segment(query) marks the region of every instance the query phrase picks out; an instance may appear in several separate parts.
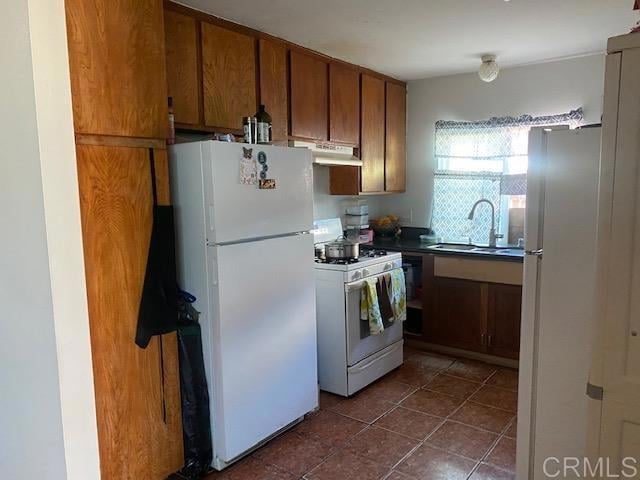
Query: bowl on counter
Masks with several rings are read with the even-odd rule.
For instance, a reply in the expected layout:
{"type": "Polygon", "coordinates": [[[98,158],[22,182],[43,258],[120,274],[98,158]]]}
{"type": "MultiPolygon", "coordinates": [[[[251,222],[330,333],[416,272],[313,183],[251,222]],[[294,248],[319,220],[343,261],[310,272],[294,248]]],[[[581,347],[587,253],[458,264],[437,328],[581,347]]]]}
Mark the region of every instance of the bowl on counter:
{"type": "Polygon", "coordinates": [[[370,226],[374,232],[377,236],[386,237],[390,237],[394,236],[398,234],[400,230],[399,219],[394,216],[390,215],[379,219],[374,219],[370,221],[370,226]]]}

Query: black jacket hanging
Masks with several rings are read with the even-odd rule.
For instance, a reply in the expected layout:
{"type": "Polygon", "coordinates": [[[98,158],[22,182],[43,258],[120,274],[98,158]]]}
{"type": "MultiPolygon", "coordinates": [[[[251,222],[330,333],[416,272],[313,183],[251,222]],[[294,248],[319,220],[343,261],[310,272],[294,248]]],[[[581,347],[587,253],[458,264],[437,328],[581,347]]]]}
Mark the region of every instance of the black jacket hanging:
{"type": "Polygon", "coordinates": [[[135,342],[140,348],[146,348],[152,336],[169,333],[177,330],[178,310],[177,302],[179,294],[177,284],[175,242],[173,206],[158,206],[154,155],[153,149],[149,149],[153,203],[153,224],[143,289],[139,310],[138,321],[135,342]]]}

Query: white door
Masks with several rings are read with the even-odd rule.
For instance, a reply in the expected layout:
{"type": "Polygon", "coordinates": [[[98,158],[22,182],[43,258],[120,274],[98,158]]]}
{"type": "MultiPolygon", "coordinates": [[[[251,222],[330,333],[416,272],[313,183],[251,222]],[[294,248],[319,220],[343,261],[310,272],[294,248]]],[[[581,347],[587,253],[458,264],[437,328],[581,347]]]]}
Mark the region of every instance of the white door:
{"type": "MultiPolygon", "coordinates": [[[[602,279],[597,297],[596,311],[599,317],[600,349],[594,357],[594,373],[591,381],[602,386],[602,412],[599,443],[599,455],[612,463],[612,473],[640,479],[640,376],[640,88],[640,39],[635,36],[635,47],[611,54],[607,58],[603,146],[598,247],[598,270],[602,279]],[[627,468],[622,470],[621,465],[627,456],[627,468]]],[[[633,36],[629,35],[629,47],[633,44],[633,36]]]]}
{"type": "MultiPolygon", "coordinates": [[[[526,248],[523,311],[521,371],[518,441],[518,471],[520,478],[543,479],[555,475],[558,464],[552,459],[544,472],[545,460],[551,458],[575,457],[582,458],[586,452],[586,434],[589,400],[584,394],[589,375],[594,317],[592,300],[595,280],[595,248],[598,175],[600,152],[601,128],[547,131],[536,129],[531,132],[527,199],[526,248]]],[[[561,478],[578,478],[565,473],[561,471],[561,478]]]]}
{"type": "Polygon", "coordinates": [[[227,462],[318,406],[314,260],[312,254],[313,236],[306,234],[210,248],[209,279],[214,286],[210,309],[213,317],[203,334],[206,358],[210,358],[208,369],[212,399],[212,427],[215,455],[227,462]]]}
{"type": "MultiPolygon", "coordinates": [[[[201,143],[203,151],[202,155],[206,210],[207,236],[210,243],[218,244],[311,230],[313,226],[313,171],[311,153],[306,149],[229,143],[210,141],[201,143]],[[257,161],[260,151],[266,154],[267,178],[275,180],[275,190],[260,189],[255,185],[245,185],[240,183],[240,163],[243,158],[243,147],[251,150],[253,159],[257,161]]],[[[259,172],[261,165],[257,163],[259,172]]]]}

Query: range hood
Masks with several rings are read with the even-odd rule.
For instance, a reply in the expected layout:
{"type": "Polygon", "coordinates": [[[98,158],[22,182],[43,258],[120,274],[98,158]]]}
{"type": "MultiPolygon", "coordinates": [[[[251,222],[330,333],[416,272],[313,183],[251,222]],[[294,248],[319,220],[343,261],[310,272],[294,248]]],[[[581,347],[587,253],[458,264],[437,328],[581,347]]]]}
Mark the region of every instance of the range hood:
{"type": "Polygon", "coordinates": [[[363,162],[354,155],[354,148],[350,147],[321,142],[317,143],[301,141],[293,141],[289,146],[296,147],[307,148],[312,151],[313,159],[313,163],[317,165],[334,166],[362,166],[363,162]]]}

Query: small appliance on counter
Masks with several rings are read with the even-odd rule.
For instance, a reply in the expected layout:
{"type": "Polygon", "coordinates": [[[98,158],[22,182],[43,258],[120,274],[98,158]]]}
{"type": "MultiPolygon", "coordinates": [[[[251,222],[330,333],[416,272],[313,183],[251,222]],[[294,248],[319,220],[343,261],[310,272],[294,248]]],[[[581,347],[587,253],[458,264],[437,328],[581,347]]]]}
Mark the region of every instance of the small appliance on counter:
{"type": "MultiPolygon", "coordinates": [[[[327,259],[325,246],[325,258],[316,258],[315,270],[316,284],[316,303],[318,338],[318,373],[320,389],[343,396],[350,396],[402,364],[403,360],[403,326],[401,320],[385,325],[384,331],[376,335],[371,334],[367,322],[361,320],[360,307],[361,292],[367,279],[377,279],[397,269],[402,269],[401,253],[389,253],[383,250],[360,251],[357,258],[327,259]]],[[[341,219],[337,218],[314,221],[314,241],[316,247],[330,244],[343,234],[341,219]]]]}

